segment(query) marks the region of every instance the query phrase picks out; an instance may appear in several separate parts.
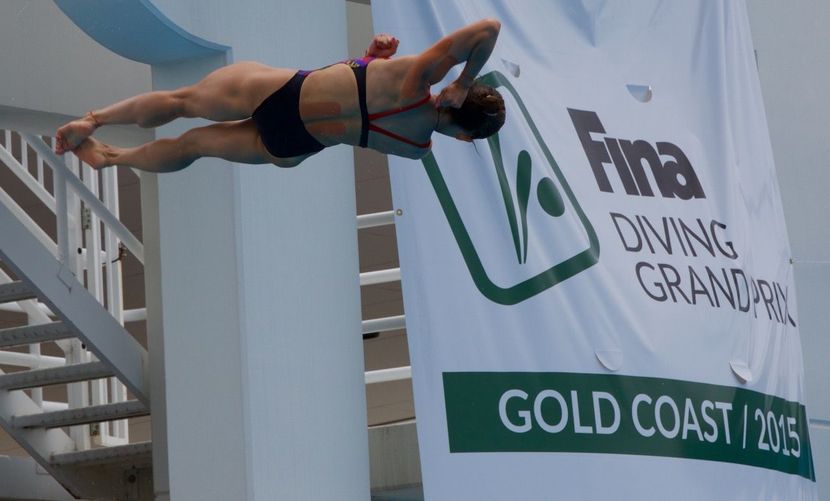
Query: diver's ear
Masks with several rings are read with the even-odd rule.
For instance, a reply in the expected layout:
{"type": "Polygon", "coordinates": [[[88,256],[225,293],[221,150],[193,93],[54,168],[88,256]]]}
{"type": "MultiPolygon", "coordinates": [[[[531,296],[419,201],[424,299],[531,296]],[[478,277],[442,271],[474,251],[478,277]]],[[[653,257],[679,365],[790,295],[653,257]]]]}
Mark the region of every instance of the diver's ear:
{"type": "Polygon", "coordinates": [[[473,138],[470,136],[466,134],[462,133],[458,133],[455,137],[456,139],[467,142],[473,142],[473,138]]]}

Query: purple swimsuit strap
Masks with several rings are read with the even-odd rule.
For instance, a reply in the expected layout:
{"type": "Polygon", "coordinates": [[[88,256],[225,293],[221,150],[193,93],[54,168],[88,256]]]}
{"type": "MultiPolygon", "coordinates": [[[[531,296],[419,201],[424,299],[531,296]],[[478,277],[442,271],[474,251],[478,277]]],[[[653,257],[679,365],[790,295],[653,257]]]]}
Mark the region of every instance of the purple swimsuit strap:
{"type": "MultiPolygon", "coordinates": [[[[370,56],[363,56],[365,57],[349,59],[341,61],[334,64],[345,64],[352,68],[361,67],[366,67],[371,62],[378,58],[370,56]]],[[[334,65],[329,65],[324,67],[312,70],[298,70],[298,74],[305,76],[321,69],[327,68],[334,65]]]]}

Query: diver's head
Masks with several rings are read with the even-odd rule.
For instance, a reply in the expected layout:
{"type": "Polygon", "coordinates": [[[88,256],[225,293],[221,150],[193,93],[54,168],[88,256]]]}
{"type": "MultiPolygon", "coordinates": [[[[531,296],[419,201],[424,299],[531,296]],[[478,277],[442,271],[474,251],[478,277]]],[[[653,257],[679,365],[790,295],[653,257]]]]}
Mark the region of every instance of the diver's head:
{"type": "Polygon", "coordinates": [[[443,116],[439,116],[439,123],[438,132],[467,141],[486,138],[498,132],[505,122],[505,104],[501,95],[495,88],[475,82],[468,92],[466,99],[460,108],[444,107],[439,110],[443,116]]]}

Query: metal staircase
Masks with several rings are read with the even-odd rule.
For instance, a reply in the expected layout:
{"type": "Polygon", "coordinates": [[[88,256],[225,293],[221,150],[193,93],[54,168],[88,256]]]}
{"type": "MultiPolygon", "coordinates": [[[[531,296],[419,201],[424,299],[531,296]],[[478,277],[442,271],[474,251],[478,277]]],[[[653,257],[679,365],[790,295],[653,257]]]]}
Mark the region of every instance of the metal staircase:
{"type": "Polygon", "coordinates": [[[10,170],[55,217],[53,234],[43,230],[43,222],[34,220],[1,185],[0,190],[0,309],[25,312],[28,324],[0,330],[0,366],[29,368],[6,373],[0,370],[0,426],[73,496],[90,499],[152,499],[152,489],[138,489],[151,481],[151,443],[130,443],[126,419],[150,414],[150,401],[147,350],[124,328],[120,257],[124,248],[142,262],[143,246],[118,220],[118,195],[115,168],[104,172],[102,176],[72,157],[58,158],[42,138],[23,133],[16,134],[20,148],[12,148],[12,134],[6,130],[4,146],[0,147],[0,167],[10,170]],[[59,395],[57,401],[44,400],[44,387],[47,395],[59,395]],[[61,354],[57,356],[43,355],[44,350],[61,354]]]}

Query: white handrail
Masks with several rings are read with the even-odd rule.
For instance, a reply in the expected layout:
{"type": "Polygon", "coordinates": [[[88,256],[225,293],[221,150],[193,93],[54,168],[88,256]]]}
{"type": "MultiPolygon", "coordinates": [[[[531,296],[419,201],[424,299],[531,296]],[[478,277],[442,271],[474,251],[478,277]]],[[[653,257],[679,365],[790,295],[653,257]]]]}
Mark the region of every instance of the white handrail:
{"type": "MultiPolygon", "coordinates": [[[[381,332],[386,332],[405,329],[405,315],[399,315],[397,316],[384,317],[373,319],[363,320],[361,324],[362,330],[362,334],[381,332]]],[[[136,308],[138,309],[124,310],[123,317],[125,323],[145,321],[147,316],[146,308],[136,308]]],[[[41,310],[51,313],[46,305],[40,304],[41,310]]],[[[20,308],[8,307],[8,311],[20,311],[20,308]]],[[[7,309],[0,305],[0,310],[7,309]]]]}
{"type": "Polygon", "coordinates": [[[51,149],[39,137],[26,133],[20,133],[34,150],[43,158],[56,174],[60,171],[67,184],[72,186],[73,190],[94,213],[103,220],[106,224],[126,246],[135,257],[143,264],[144,260],[143,245],[106,207],[97,197],[92,194],[78,177],[71,173],[69,169],[51,149]]]}
{"type": "MultiPolygon", "coordinates": [[[[103,265],[114,260],[118,258],[118,253],[109,253],[103,249],[99,251],[99,258],[103,265]]],[[[78,257],[80,258],[82,268],[86,270],[86,260],[88,259],[87,250],[88,248],[84,247],[77,250],[78,257]]],[[[111,249],[117,249],[113,241],[112,245],[107,245],[106,248],[111,249]]]]}
{"type": "Polygon", "coordinates": [[[362,334],[385,332],[404,329],[405,327],[405,315],[398,315],[400,316],[395,316],[372,319],[362,321],[362,334]]]}
{"type": "Polygon", "coordinates": [[[395,381],[411,379],[412,375],[410,366],[396,368],[384,369],[365,372],[365,384],[372,384],[395,381]]]}
{"type": "Polygon", "coordinates": [[[7,365],[31,368],[33,369],[57,367],[66,365],[66,360],[62,357],[57,357],[16,352],[0,350],[0,364],[7,365]]]}
{"type": "Polygon", "coordinates": [[[136,308],[138,309],[124,310],[123,314],[124,322],[134,322],[145,321],[147,318],[147,313],[146,308],[136,308]]]}
{"type": "MultiPolygon", "coordinates": [[[[48,307],[48,306],[35,300],[27,300],[35,305],[31,310],[26,310],[17,303],[8,303],[0,304],[0,311],[16,313],[25,313],[32,315],[34,311],[37,314],[55,316],[48,307]]],[[[52,322],[50,318],[47,322],[52,322]]],[[[38,322],[42,324],[46,322],[38,322]]],[[[0,282],[1,284],[6,282],[0,282]]]]}
{"type": "Polygon", "coordinates": [[[68,404],[65,402],[45,401],[45,399],[42,403],[43,412],[53,412],[60,411],[68,409],[68,404]]]}
{"type": "Polygon", "coordinates": [[[390,210],[390,211],[366,214],[357,216],[357,225],[358,229],[363,229],[382,226],[390,225],[394,224],[395,211],[390,210]]]}
{"type": "Polygon", "coordinates": [[[401,281],[400,268],[389,269],[376,271],[366,272],[360,274],[360,286],[365,286],[396,282],[401,281]]]}

